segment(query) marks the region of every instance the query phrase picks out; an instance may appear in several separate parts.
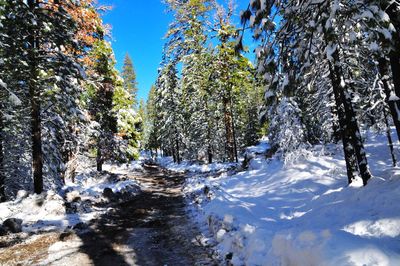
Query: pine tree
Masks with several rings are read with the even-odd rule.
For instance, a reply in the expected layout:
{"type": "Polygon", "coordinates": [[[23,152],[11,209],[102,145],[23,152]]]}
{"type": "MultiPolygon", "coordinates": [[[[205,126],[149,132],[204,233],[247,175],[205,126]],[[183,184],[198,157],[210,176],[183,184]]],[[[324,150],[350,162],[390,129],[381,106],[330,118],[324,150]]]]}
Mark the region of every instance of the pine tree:
{"type": "MultiPolygon", "coordinates": [[[[304,95],[309,95],[309,91],[301,92],[308,87],[305,79],[314,68],[327,69],[330,79],[329,89],[324,94],[327,105],[331,106],[331,98],[335,104],[332,109],[332,114],[338,118],[338,125],[342,138],[349,182],[353,181],[356,175],[360,174],[365,185],[371,176],[369,170],[358,123],[359,116],[353,99],[356,81],[354,77],[355,69],[352,62],[357,60],[357,54],[350,49],[349,39],[338,36],[352,36],[351,30],[358,27],[363,20],[363,12],[369,8],[352,2],[340,5],[336,2],[328,1],[315,5],[305,2],[287,1],[281,5],[275,1],[252,1],[249,9],[242,15],[243,21],[248,21],[253,29],[255,38],[262,40],[264,44],[257,49],[258,63],[258,71],[265,76],[270,84],[266,97],[275,107],[286,97],[293,97],[300,109],[305,111],[298,112],[298,116],[301,127],[305,129],[307,139],[312,140],[315,132],[312,119],[302,117],[302,112],[307,112],[310,107],[315,108],[315,104],[304,98],[304,95]],[[281,14],[279,25],[272,19],[281,14]]],[[[300,143],[305,141],[304,136],[300,138],[300,143]]],[[[237,47],[241,48],[240,42],[237,47]]],[[[328,88],[324,86],[320,88],[328,88]]]]}
{"type": "Polygon", "coordinates": [[[117,122],[116,117],[113,111],[113,100],[115,84],[117,77],[114,68],[113,52],[109,43],[104,40],[98,40],[94,45],[90,52],[96,63],[94,67],[96,75],[92,83],[88,84],[88,89],[93,91],[89,104],[89,109],[94,119],[99,125],[99,134],[97,138],[96,153],[97,170],[102,172],[102,167],[105,160],[111,158],[111,155],[114,144],[114,135],[117,131],[117,122]]]}
{"type": "MultiPolygon", "coordinates": [[[[117,126],[113,108],[121,108],[132,109],[133,102],[129,94],[121,93],[114,98],[114,88],[122,89],[122,81],[114,67],[112,50],[103,39],[106,30],[91,0],[64,3],[60,1],[13,0],[0,3],[0,26],[2,33],[0,37],[0,128],[0,200],[14,196],[19,189],[31,189],[33,175],[35,193],[39,193],[45,188],[57,189],[63,185],[65,174],[72,160],[81,148],[86,149],[89,143],[87,125],[93,129],[94,123],[88,123],[88,117],[83,109],[89,107],[100,123],[97,129],[102,135],[98,140],[102,160],[113,156],[110,147],[115,139],[114,132],[126,130],[117,126]]],[[[135,129],[136,120],[131,123],[135,129]]]]}
{"type": "MultiPolygon", "coordinates": [[[[4,141],[4,126],[3,122],[4,118],[4,114],[3,113],[5,109],[3,105],[3,100],[5,97],[4,93],[5,91],[5,87],[7,86],[1,78],[4,74],[3,72],[4,66],[3,68],[4,60],[1,60],[0,65],[0,89],[1,87],[0,94],[0,203],[5,201],[6,200],[5,189],[5,185],[4,162],[4,149],[3,145],[4,141]]],[[[4,1],[0,1],[0,24],[2,28],[3,26],[2,20],[4,19],[4,11],[5,3],[4,1]]],[[[1,51],[3,51],[3,42],[0,38],[0,50],[1,51]]],[[[0,51],[0,55],[1,58],[3,56],[0,51]]]]}
{"type": "Polygon", "coordinates": [[[133,63],[128,53],[125,56],[121,75],[124,81],[123,82],[124,89],[129,92],[134,100],[133,106],[136,110],[137,106],[137,89],[136,74],[134,68],[133,63]]]}
{"type": "Polygon", "coordinates": [[[146,134],[146,142],[162,149],[165,155],[170,155],[178,162],[182,159],[206,161],[211,164],[214,160],[238,161],[238,151],[248,143],[254,144],[258,137],[257,130],[259,125],[256,113],[259,105],[250,101],[260,96],[259,88],[256,84],[254,70],[249,61],[242,55],[236,54],[234,49],[236,29],[229,20],[233,13],[233,4],[225,15],[225,9],[212,1],[184,1],[172,0],[167,2],[169,8],[174,14],[175,20],[170,26],[167,36],[168,41],[164,49],[164,55],[155,89],[151,94],[148,103],[148,109],[155,110],[152,125],[152,134],[146,134]],[[214,24],[210,34],[208,27],[214,24]],[[212,17],[217,17],[216,21],[212,21],[212,17]]]}
{"type": "Polygon", "coordinates": [[[145,148],[151,152],[151,157],[157,155],[157,151],[160,147],[159,140],[159,134],[160,136],[159,129],[160,128],[159,121],[159,115],[158,111],[156,107],[156,87],[157,86],[153,85],[150,90],[148,98],[146,103],[146,107],[144,129],[144,136],[145,148]]]}
{"type": "MultiPolygon", "coordinates": [[[[70,115],[60,110],[66,107],[76,108],[75,100],[77,87],[73,85],[73,80],[80,76],[74,59],[66,53],[67,49],[78,49],[74,42],[75,26],[71,18],[61,4],[57,1],[44,3],[31,0],[26,2],[20,1],[9,1],[5,6],[6,17],[3,24],[5,35],[2,35],[3,41],[8,45],[3,49],[4,67],[9,84],[13,87],[12,96],[20,102],[20,107],[14,110],[12,115],[7,111],[8,120],[12,120],[16,123],[6,123],[5,133],[11,129],[15,130],[14,134],[20,132],[17,139],[9,141],[9,147],[4,147],[6,153],[10,153],[9,162],[5,165],[7,176],[25,176],[31,170],[20,171],[31,167],[28,160],[32,160],[32,172],[34,183],[34,192],[42,193],[44,176],[48,180],[56,179],[60,183],[61,176],[52,176],[63,170],[61,160],[55,162],[53,154],[43,154],[43,150],[52,145],[53,139],[46,135],[54,130],[53,125],[56,121],[48,122],[49,118],[53,119],[70,115]],[[29,106],[30,120],[30,127],[21,109],[29,106]],[[65,98],[66,94],[60,93],[70,89],[69,94],[73,99],[65,98]],[[11,151],[18,144],[18,150],[11,151]],[[31,152],[31,157],[28,156],[27,152],[31,152]],[[19,164],[19,167],[12,167],[19,164]]],[[[24,177],[22,177],[20,184],[25,185],[24,177]]],[[[4,136],[8,139],[7,132],[4,136]]]]}

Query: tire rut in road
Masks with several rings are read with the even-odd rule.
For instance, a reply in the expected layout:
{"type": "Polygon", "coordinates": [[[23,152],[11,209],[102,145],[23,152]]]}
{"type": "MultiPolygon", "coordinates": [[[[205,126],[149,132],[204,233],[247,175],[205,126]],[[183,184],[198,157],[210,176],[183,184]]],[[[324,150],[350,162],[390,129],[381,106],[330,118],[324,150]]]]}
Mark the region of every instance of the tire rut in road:
{"type": "Polygon", "coordinates": [[[143,191],[132,200],[118,204],[90,226],[90,229],[77,234],[83,243],[80,250],[89,256],[94,265],[218,265],[217,259],[213,254],[212,248],[200,245],[195,239],[200,233],[194,222],[190,219],[187,212],[185,200],[181,192],[184,181],[184,176],[175,174],[167,173],[157,169],[151,169],[134,178],[143,186],[143,191]]]}

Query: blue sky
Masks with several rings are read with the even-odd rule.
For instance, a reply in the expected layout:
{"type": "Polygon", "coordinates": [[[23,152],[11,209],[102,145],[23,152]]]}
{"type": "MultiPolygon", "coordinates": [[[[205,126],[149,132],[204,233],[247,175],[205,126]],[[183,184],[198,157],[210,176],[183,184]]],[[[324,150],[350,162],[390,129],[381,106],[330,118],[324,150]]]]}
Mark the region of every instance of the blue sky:
{"type": "MultiPolygon", "coordinates": [[[[117,68],[121,70],[124,57],[128,51],[133,61],[137,76],[138,88],[138,98],[146,100],[151,85],[155,82],[157,75],[157,70],[162,57],[162,51],[164,43],[163,37],[167,31],[169,23],[172,22],[172,14],[166,13],[164,4],[159,0],[99,0],[101,4],[113,5],[113,10],[109,11],[103,15],[104,22],[112,26],[112,35],[113,37],[112,44],[117,62],[117,68]]],[[[239,15],[239,11],[246,8],[250,0],[236,0],[238,7],[236,11],[239,15]]]]}

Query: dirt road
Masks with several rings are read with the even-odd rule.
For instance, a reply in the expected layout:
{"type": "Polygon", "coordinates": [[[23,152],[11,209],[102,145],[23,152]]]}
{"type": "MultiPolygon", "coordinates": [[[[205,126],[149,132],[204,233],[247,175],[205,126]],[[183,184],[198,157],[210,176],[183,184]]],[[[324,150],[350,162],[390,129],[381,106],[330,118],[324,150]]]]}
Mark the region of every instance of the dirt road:
{"type": "Polygon", "coordinates": [[[111,266],[118,265],[168,265],[172,266],[181,265],[218,265],[211,248],[200,244],[199,237],[200,233],[195,223],[190,219],[185,200],[182,194],[182,188],[185,176],[163,172],[156,167],[146,167],[142,174],[137,174],[131,176],[141,184],[142,192],[132,200],[112,205],[104,215],[92,222],[88,228],[67,234],[57,235],[53,233],[38,238],[33,244],[49,242],[50,246],[47,249],[45,244],[40,253],[35,255],[35,249],[29,246],[21,247],[13,247],[20,252],[25,248],[31,250],[31,257],[27,256],[20,265],[94,265],[98,266],[103,265],[111,266]]]}

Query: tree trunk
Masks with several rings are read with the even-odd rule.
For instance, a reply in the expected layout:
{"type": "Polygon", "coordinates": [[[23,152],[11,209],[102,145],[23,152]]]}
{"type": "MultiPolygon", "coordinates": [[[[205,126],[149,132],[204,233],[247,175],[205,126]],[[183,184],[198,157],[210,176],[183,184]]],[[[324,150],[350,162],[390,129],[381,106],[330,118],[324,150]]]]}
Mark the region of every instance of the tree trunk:
{"type": "Polygon", "coordinates": [[[211,132],[210,123],[208,123],[207,134],[207,148],[208,162],[210,165],[213,161],[212,144],[211,136],[211,132]]]}
{"type": "MultiPolygon", "coordinates": [[[[204,102],[206,113],[205,118],[206,116],[207,122],[207,139],[206,137],[207,145],[207,154],[208,164],[211,164],[213,161],[212,145],[212,141],[211,134],[212,136],[211,127],[211,119],[212,119],[209,113],[209,109],[208,102],[207,98],[205,98],[204,102]]],[[[212,76],[210,76],[209,81],[211,77],[212,76]]],[[[208,93],[210,93],[209,90],[208,93]]]]}
{"type": "Polygon", "coordinates": [[[175,148],[172,153],[173,158],[173,162],[176,163],[177,163],[177,160],[175,148]]]}
{"type": "Polygon", "coordinates": [[[4,156],[3,145],[4,139],[3,134],[4,130],[3,119],[2,113],[0,111],[0,203],[6,201],[5,192],[5,184],[4,165],[4,156]]]}
{"type": "MultiPolygon", "coordinates": [[[[389,55],[390,59],[390,63],[392,72],[393,83],[394,85],[394,89],[396,96],[400,97],[400,51],[395,51],[397,52],[391,52],[389,55]]],[[[397,47],[396,48],[400,50],[400,47],[397,47]]],[[[398,44],[399,46],[400,46],[400,44],[398,44]]]]}
{"type": "Polygon", "coordinates": [[[176,137],[175,135],[176,152],[176,158],[179,165],[181,162],[180,153],[179,138],[178,130],[176,129],[175,128],[175,133],[176,137]]]}
{"type": "MultiPolygon", "coordinates": [[[[333,134],[331,137],[331,141],[333,141],[333,143],[338,143],[341,138],[341,132],[340,127],[337,122],[333,120],[335,119],[332,119],[332,128],[333,134]]],[[[338,112],[336,106],[331,106],[331,108],[330,108],[333,118],[334,118],[337,117],[338,117],[338,112]]],[[[335,99],[335,96],[333,96],[333,99],[335,99]]]]}
{"type": "Polygon", "coordinates": [[[349,139],[346,128],[345,113],[342,104],[339,90],[340,82],[338,82],[331,63],[329,62],[330,77],[333,89],[336,108],[339,124],[338,130],[341,136],[342,140],[347,172],[348,180],[349,185],[355,178],[355,174],[357,174],[358,170],[355,159],[354,154],[354,149],[349,139]]]}
{"type": "Polygon", "coordinates": [[[332,85],[334,91],[338,92],[338,97],[340,98],[340,102],[343,106],[345,123],[343,128],[349,140],[353,148],[355,157],[356,157],[359,171],[364,185],[366,185],[371,176],[369,169],[366,155],[357,120],[355,111],[354,111],[349,93],[347,84],[342,84],[344,78],[342,69],[340,65],[340,61],[338,49],[332,54],[333,62],[330,66],[330,70],[333,71],[333,76],[332,85]]]}
{"type": "Polygon", "coordinates": [[[390,112],[392,116],[398,138],[400,141],[400,119],[399,114],[400,116],[400,102],[399,100],[393,101],[390,100],[390,97],[393,92],[391,91],[389,81],[389,70],[388,61],[384,58],[380,58],[378,68],[379,66],[379,71],[383,85],[385,94],[386,96],[386,101],[389,107],[390,112]]]}
{"type": "Polygon", "coordinates": [[[233,105],[231,93],[229,93],[230,103],[230,111],[231,123],[233,139],[234,147],[234,154],[236,163],[238,163],[238,154],[237,147],[236,130],[234,121],[233,106],[233,105]]]}
{"type": "Polygon", "coordinates": [[[387,117],[387,113],[388,112],[384,111],[385,113],[384,115],[385,117],[386,133],[388,141],[388,145],[390,150],[392,161],[393,168],[394,166],[395,168],[397,164],[396,157],[394,151],[393,142],[392,140],[390,126],[387,117]]]}
{"type": "Polygon", "coordinates": [[[385,11],[388,15],[390,19],[390,21],[393,25],[397,32],[393,34],[393,39],[392,41],[394,46],[392,50],[389,54],[389,57],[392,73],[394,87],[394,91],[396,96],[400,97],[400,39],[399,35],[400,29],[400,11],[399,13],[400,5],[397,1],[380,1],[381,9],[385,11]]]}
{"type": "MultiPolygon", "coordinates": [[[[42,142],[41,127],[40,104],[40,94],[39,87],[34,80],[37,79],[37,60],[35,54],[35,49],[39,49],[39,45],[37,37],[33,31],[29,38],[30,48],[29,52],[30,64],[30,75],[31,75],[29,83],[29,93],[31,101],[31,114],[32,156],[33,177],[34,183],[34,192],[38,194],[42,193],[43,189],[43,161],[42,142]]],[[[36,0],[28,0],[28,4],[31,11],[34,14],[36,6],[37,5],[36,0]]]]}
{"type": "Polygon", "coordinates": [[[230,162],[232,162],[235,160],[235,156],[234,147],[235,146],[234,142],[234,138],[232,124],[232,118],[231,113],[229,109],[229,99],[225,98],[223,99],[224,113],[225,134],[226,138],[226,149],[227,157],[230,162]]]}
{"type": "Polygon", "coordinates": [[[102,148],[101,141],[102,137],[101,134],[98,140],[97,146],[96,161],[97,171],[101,172],[102,171],[103,161],[102,148]]]}

